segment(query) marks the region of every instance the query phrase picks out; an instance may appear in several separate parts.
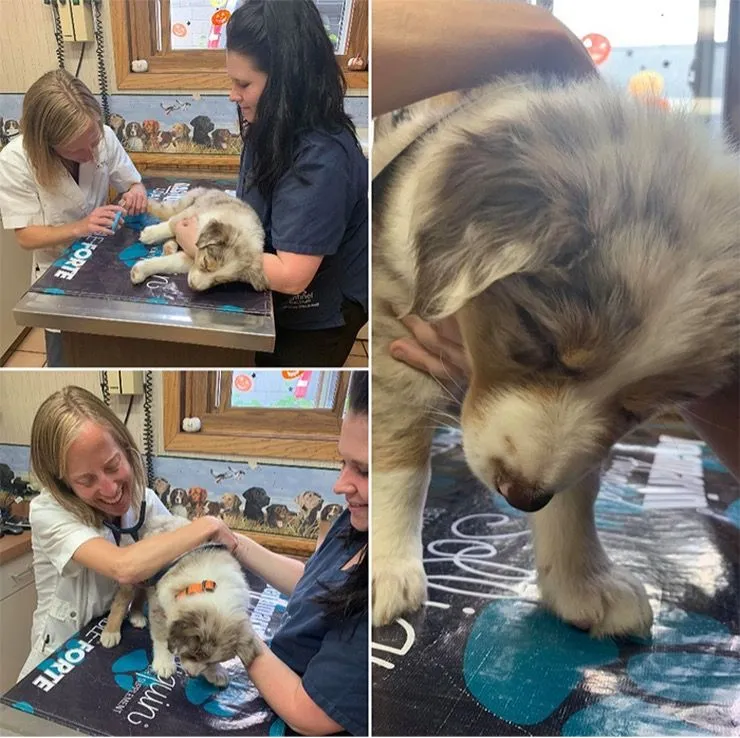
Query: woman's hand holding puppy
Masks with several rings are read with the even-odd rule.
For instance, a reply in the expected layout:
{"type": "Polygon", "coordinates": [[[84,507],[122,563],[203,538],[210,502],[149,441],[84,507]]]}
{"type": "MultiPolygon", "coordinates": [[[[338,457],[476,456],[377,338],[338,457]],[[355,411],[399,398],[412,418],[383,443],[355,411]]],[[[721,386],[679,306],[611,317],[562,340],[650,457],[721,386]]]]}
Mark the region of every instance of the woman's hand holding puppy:
{"type": "Polygon", "coordinates": [[[175,239],[180,248],[189,256],[194,259],[196,255],[197,249],[196,243],[198,234],[198,217],[196,215],[178,220],[174,227],[175,239]]]}
{"type": "Polygon", "coordinates": [[[207,526],[209,533],[209,540],[215,543],[223,544],[233,556],[235,554],[238,546],[238,541],[237,537],[224,521],[213,516],[203,516],[197,519],[204,521],[203,525],[207,526]]]}
{"type": "Polygon", "coordinates": [[[411,335],[406,338],[396,340],[391,345],[391,356],[417,369],[424,371],[441,380],[454,382],[459,379],[466,380],[470,373],[470,365],[463,346],[457,322],[453,316],[436,323],[428,323],[412,315],[401,320],[411,335]]]}

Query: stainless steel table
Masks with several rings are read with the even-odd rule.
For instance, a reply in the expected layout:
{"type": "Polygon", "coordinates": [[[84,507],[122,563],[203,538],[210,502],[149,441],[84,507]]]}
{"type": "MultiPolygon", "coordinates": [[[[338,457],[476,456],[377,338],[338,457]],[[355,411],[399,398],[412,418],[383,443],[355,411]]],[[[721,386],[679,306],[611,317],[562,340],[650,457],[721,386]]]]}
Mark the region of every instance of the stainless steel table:
{"type": "Polygon", "coordinates": [[[190,308],[73,296],[60,296],[29,292],[22,298],[13,311],[16,322],[21,325],[62,330],[65,365],[70,366],[89,367],[112,366],[123,368],[248,366],[254,361],[254,351],[273,351],[275,339],[275,325],[272,310],[268,316],[245,315],[198,308],[190,308]]]}
{"type": "Polygon", "coordinates": [[[12,708],[0,703],[0,736],[37,736],[41,737],[52,736],[73,736],[88,735],[47,719],[12,708]]]}
{"type": "MultiPolygon", "coordinates": [[[[71,367],[107,367],[128,368],[253,366],[255,351],[272,352],[275,342],[275,324],[271,300],[269,316],[258,316],[196,308],[133,302],[114,298],[107,299],[28,292],[14,307],[13,316],[18,325],[62,330],[65,365],[71,367]]],[[[172,171],[154,170],[144,173],[144,182],[149,189],[177,182],[191,182],[193,186],[236,186],[236,178],[194,170],[172,171]]]]}

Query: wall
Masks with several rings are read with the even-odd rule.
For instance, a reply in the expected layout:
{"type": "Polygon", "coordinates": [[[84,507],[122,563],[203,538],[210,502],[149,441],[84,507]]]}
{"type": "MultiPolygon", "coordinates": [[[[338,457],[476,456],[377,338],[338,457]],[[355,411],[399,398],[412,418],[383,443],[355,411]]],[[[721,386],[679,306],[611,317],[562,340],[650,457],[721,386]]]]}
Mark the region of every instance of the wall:
{"type": "MultiPolygon", "coordinates": [[[[198,488],[206,490],[206,500],[215,503],[218,509],[202,509],[201,513],[222,514],[229,524],[244,529],[314,537],[318,527],[318,517],[306,514],[317,507],[325,516],[333,517],[339,512],[335,505],[344,505],[344,499],[333,494],[332,487],[338,475],[338,464],[311,464],[289,459],[247,459],[226,455],[219,457],[200,455],[166,455],[161,443],[163,418],[162,372],[153,372],[153,417],[156,442],[155,446],[154,475],[164,479],[172,490],[198,488]],[[258,521],[254,510],[263,510],[262,523],[258,521]],[[310,495],[297,499],[307,492],[316,492],[320,498],[310,495]],[[244,515],[250,508],[253,516],[245,519],[244,515]]],[[[102,398],[98,371],[27,371],[5,370],[0,373],[0,462],[8,465],[16,474],[25,477],[29,469],[29,445],[31,425],[37,408],[48,395],[68,384],[78,384],[102,398]]],[[[143,446],[143,397],[139,396],[132,402],[128,426],[136,440],[143,446]]],[[[126,417],[130,398],[112,395],[111,407],[122,420],[126,417]]],[[[168,497],[164,501],[175,513],[187,511],[173,508],[178,502],[168,497]]]]}
{"type": "MultiPolygon", "coordinates": [[[[103,7],[104,42],[112,123],[127,149],[135,151],[236,154],[240,149],[235,105],[228,102],[226,93],[192,95],[185,92],[142,91],[135,94],[118,94],[115,76],[112,36],[108,4],[122,0],[106,0],[103,7]]],[[[56,49],[51,10],[42,0],[0,0],[0,143],[1,149],[4,141],[3,126],[10,132],[20,117],[23,93],[43,73],[57,67],[56,49]]],[[[346,109],[358,128],[361,141],[367,141],[368,99],[366,95],[346,97],[346,109]]],[[[78,76],[95,92],[99,92],[95,43],[87,43],[78,76]]],[[[80,57],[81,44],[65,44],[65,67],[74,74],[80,57]]]]}

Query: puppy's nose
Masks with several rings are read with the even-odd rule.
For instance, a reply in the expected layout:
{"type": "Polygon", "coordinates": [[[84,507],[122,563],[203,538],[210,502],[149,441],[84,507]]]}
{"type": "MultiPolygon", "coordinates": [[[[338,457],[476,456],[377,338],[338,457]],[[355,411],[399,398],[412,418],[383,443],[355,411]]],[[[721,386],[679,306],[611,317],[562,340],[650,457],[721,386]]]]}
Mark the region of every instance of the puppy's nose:
{"type": "Polygon", "coordinates": [[[508,473],[499,473],[496,485],[498,490],[512,506],[525,512],[532,513],[544,508],[553,497],[553,493],[536,486],[508,473]]]}

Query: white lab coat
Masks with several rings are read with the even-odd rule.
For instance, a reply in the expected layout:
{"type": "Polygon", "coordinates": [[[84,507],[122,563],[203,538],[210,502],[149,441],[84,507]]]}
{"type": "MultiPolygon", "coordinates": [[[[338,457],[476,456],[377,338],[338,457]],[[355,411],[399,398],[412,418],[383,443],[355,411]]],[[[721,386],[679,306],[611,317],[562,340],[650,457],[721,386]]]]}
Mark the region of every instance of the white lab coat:
{"type": "MultiPolygon", "coordinates": [[[[22,144],[22,136],[16,136],[0,153],[0,217],[5,230],[12,230],[33,225],[64,225],[84,218],[93,210],[107,202],[110,184],[121,194],[142,179],[111,127],[104,126],[104,132],[94,160],[79,166],[79,185],[65,169],[56,190],[42,189],[36,180],[22,144]]],[[[34,250],[33,282],[59,257],[64,246],[34,250]]]]}
{"type": "MultiPolygon", "coordinates": [[[[33,618],[31,638],[31,651],[17,679],[21,679],[93,618],[101,616],[109,610],[117,588],[116,582],[74,561],[72,557],[80,546],[91,539],[101,537],[115,544],[114,536],[108,528],[97,529],[85,525],[73,514],[61,506],[50,493],[44,491],[32,501],[30,507],[34,574],[37,593],[37,606],[33,618]]],[[[146,489],[147,519],[153,515],[171,515],[167,509],[151,489],[146,489]]],[[[122,518],[120,527],[131,527],[138,521],[139,511],[132,508],[122,518]]],[[[122,535],[120,545],[128,545],[133,542],[129,535],[122,535]]]]}

